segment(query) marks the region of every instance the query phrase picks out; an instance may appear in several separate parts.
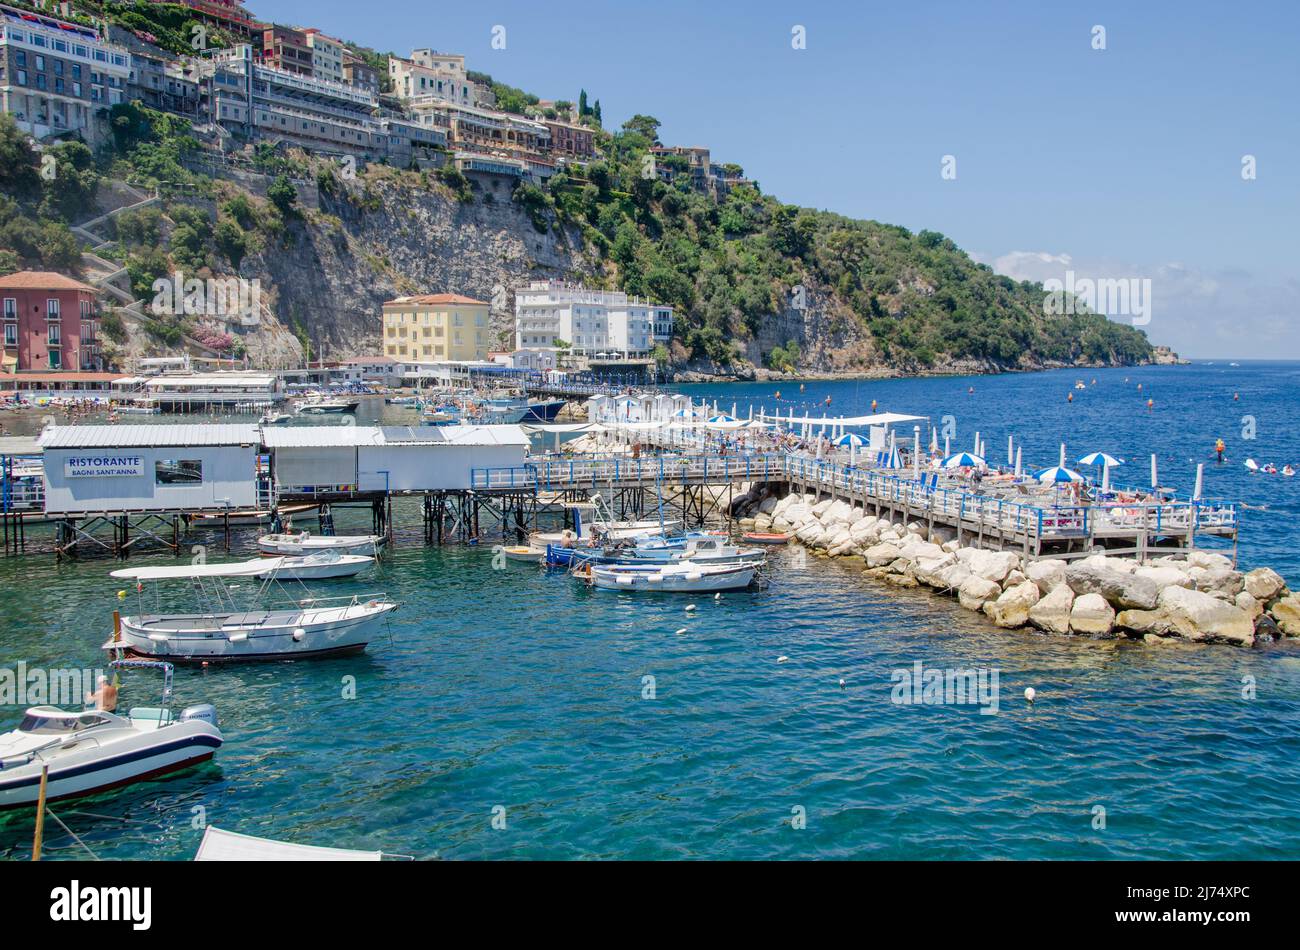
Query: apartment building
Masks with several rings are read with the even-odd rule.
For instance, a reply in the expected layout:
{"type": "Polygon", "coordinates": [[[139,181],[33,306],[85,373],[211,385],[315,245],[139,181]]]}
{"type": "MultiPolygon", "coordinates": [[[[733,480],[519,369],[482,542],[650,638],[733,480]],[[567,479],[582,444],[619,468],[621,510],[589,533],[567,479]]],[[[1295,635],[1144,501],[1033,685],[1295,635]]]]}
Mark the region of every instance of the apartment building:
{"type": "Polygon", "coordinates": [[[277,25],[269,25],[263,30],[262,45],[262,63],[289,72],[305,76],[313,76],[313,51],[305,32],[294,28],[277,25]]]}
{"type": "Polygon", "coordinates": [[[21,271],[0,278],[0,322],[3,326],[4,369],[22,371],[99,370],[103,368],[98,338],[101,313],[96,288],[55,272],[21,271]]]}
{"type": "Polygon", "coordinates": [[[382,332],[385,356],[404,363],[455,360],[484,360],[490,345],[489,303],[456,294],[432,294],[400,297],[383,303],[382,332]]]}
{"type": "Polygon", "coordinates": [[[131,49],[130,56],[131,67],[126,90],[128,100],[139,100],[145,105],[155,109],[185,115],[192,115],[198,110],[200,97],[198,82],[187,73],[182,65],[160,55],[131,49]]]}
{"type": "Polygon", "coordinates": [[[259,22],[247,12],[237,0],[167,0],[190,9],[198,20],[217,27],[239,41],[249,42],[261,38],[267,26],[259,22]]]}
{"type": "Polygon", "coordinates": [[[549,146],[552,152],[575,160],[584,161],[593,157],[595,153],[594,136],[591,129],[562,121],[542,119],[541,123],[547,128],[549,135],[549,146]]]}
{"type": "Polygon", "coordinates": [[[380,91],[380,81],[378,72],[373,67],[363,60],[345,51],[342,64],[343,81],[348,84],[362,88],[378,98],[380,91]]]}
{"type": "Polygon", "coordinates": [[[130,56],[124,48],[101,40],[93,28],[0,4],[0,110],[12,115],[20,128],[37,138],[76,132],[95,145],[107,131],[106,124],[95,121],[98,111],[123,101],[130,73],[130,56]]]}
{"type": "Polygon", "coordinates": [[[345,48],[342,42],[326,35],[315,28],[303,30],[307,44],[311,51],[311,68],[313,77],[339,83],[347,82],[342,68],[345,56],[345,48]]]}
{"type": "Polygon", "coordinates": [[[516,350],[534,350],[566,344],[574,354],[591,357],[643,357],[649,354],[657,342],[665,342],[672,337],[673,308],[629,296],[623,292],[594,290],[559,280],[533,281],[525,288],[516,288],[516,350]]]}
{"type": "Polygon", "coordinates": [[[432,98],[467,106],[479,105],[479,89],[468,77],[463,56],[442,53],[429,49],[415,49],[409,59],[390,57],[389,70],[393,85],[393,94],[404,99],[432,98]]]}
{"type": "Polygon", "coordinates": [[[311,147],[356,153],[371,159],[384,157],[403,165],[419,150],[446,147],[446,133],[397,117],[376,117],[377,100],[373,93],[357,86],[304,75],[257,62],[249,45],[245,44],[230,50],[222,50],[200,63],[202,110],[227,127],[249,136],[258,133],[289,140],[311,147]]]}

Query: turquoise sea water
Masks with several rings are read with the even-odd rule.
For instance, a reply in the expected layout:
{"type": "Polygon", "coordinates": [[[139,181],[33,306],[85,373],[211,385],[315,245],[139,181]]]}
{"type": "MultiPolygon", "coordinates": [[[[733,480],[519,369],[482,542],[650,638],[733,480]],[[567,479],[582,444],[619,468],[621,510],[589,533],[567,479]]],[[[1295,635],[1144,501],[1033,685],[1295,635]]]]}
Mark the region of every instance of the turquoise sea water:
{"type": "MultiPolygon", "coordinates": [[[[1300,856],[1300,646],[1277,642],[1251,650],[1090,640],[995,629],[946,598],[874,585],[848,564],[811,560],[802,570],[782,551],[767,590],[710,597],[648,597],[594,591],[523,565],[492,571],[490,548],[423,548],[415,505],[401,505],[397,543],[376,575],[335,584],[337,592],[386,590],[402,603],[387,637],[356,658],[177,672],[177,703],[215,702],[228,741],[210,766],[54,810],[103,858],[190,858],[200,838],[196,818],[233,830],[304,842],[449,858],[1276,858],[1300,856]],[[899,705],[891,702],[891,673],[919,662],[927,667],[997,670],[1000,689],[997,715],[981,715],[977,706],[899,705]]],[[[1207,492],[1270,507],[1248,513],[1240,552],[1245,565],[1272,564],[1298,584],[1297,479],[1246,475],[1241,460],[1300,462],[1295,364],[1218,365],[953,379],[809,383],[687,387],[725,405],[772,404],[771,393],[818,403],[831,394],[833,412],[888,410],[954,416],[962,448],[979,428],[996,460],[1012,430],[1035,458],[1052,463],[1063,437],[1073,458],[1095,448],[1134,459],[1132,481],[1146,481],[1149,451],[1159,452],[1163,483],[1190,487],[1194,461],[1207,461],[1207,492]],[[1211,463],[1215,436],[1229,442],[1229,465],[1211,463]],[[1241,440],[1243,415],[1255,416],[1257,440],[1241,440]],[[1065,401],[1077,378],[1098,383],[1065,401]]],[[[0,664],[92,665],[117,602],[108,560],[56,565],[51,556],[0,559],[4,604],[0,664]]],[[[32,815],[0,816],[0,857],[22,858],[30,849],[32,815]]],[[[78,857],[74,842],[46,825],[55,857],[78,857]]],[[[339,531],[368,526],[359,514],[340,514],[339,531]]],[[[11,727],[19,711],[5,708],[0,725],[11,727]]]]}

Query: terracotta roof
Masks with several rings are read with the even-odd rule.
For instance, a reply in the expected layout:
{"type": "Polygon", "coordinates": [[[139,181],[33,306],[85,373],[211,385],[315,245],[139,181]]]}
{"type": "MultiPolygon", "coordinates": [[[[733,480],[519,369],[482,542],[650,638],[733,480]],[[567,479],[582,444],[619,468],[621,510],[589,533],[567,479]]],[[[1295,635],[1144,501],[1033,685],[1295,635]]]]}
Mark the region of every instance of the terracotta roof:
{"type": "Polygon", "coordinates": [[[462,295],[454,294],[432,294],[430,295],[415,295],[401,297],[385,302],[385,306],[392,304],[451,304],[488,306],[487,302],[462,295]]]}
{"type": "Polygon", "coordinates": [[[20,271],[0,278],[0,289],[49,290],[81,290],[97,293],[96,288],[56,272],[30,271],[20,271]]]}

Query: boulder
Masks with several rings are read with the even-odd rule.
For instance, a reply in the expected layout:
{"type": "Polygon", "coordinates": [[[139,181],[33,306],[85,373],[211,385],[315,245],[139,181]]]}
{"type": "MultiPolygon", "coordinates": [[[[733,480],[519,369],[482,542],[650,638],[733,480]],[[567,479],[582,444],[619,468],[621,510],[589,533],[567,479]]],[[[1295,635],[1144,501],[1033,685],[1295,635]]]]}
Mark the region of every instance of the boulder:
{"type": "Polygon", "coordinates": [[[1071,608],[1069,627],[1072,632],[1083,634],[1104,634],[1111,630],[1115,616],[1115,612],[1105,598],[1100,593],[1086,592],[1076,597],[1071,608]]]}
{"type": "Polygon", "coordinates": [[[1300,637],[1300,595],[1292,594],[1280,599],[1273,603],[1269,612],[1281,632],[1288,637],[1300,637]]]}
{"type": "Polygon", "coordinates": [[[882,567],[891,563],[899,557],[899,548],[891,543],[882,542],[867,549],[863,554],[869,568],[882,567]]]}
{"type": "Polygon", "coordinates": [[[1066,564],[1058,560],[1041,560],[1032,562],[1027,565],[1025,572],[1028,579],[1034,581],[1042,594],[1046,594],[1054,590],[1065,582],[1066,564]]]}
{"type": "Polygon", "coordinates": [[[1234,600],[1235,605],[1246,612],[1250,616],[1253,621],[1263,613],[1263,604],[1248,592],[1244,590],[1237,594],[1234,600]]]}
{"type": "Polygon", "coordinates": [[[1062,575],[1062,582],[1045,593],[1028,611],[1028,620],[1035,628],[1056,633],[1068,633],[1070,628],[1070,619],[1074,596],[1072,591],[1063,581],[1062,575]]]}
{"type": "Polygon", "coordinates": [[[1015,586],[1026,581],[1027,577],[1023,572],[1018,569],[1014,569],[1008,573],[1002,584],[1004,590],[1015,586]]]}
{"type": "Polygon", "coordinates": [[[1187,553],[1186,560],[1189,566],[1215,570],[1232,570],[1232,560],[1225,555],[1204,551],[1192,551],[1187,553]]]}
{"type": "Polygon", "coordinates": [[[1008,588],[995,600],[984,603],[983,611],[998,627],[1015,628],[1025,625],[1028,621],[1030,609],[1039,601],[1041,595],[1035,583],[1025,580],[1019,584],[1008,588]]]}
{"type": "Polygon", "coordinates": [[[1107,556],[1103,554],[1096,554],[1082,559],[1076,563],[1102,569],[1108,569],[1117,571],[1121,573],[1133,573],[1138,566],[1137,562],[1130,559],[1107,556]]]}
{"type": "Polygon", "coordinates": [[[1020,559],[1019,555],[1011,552],[996,552],[977,549],[966,564],[973,574],[994,582],[1000,584],[1012,570],[1018,566],[1020,559]]]}
{"type": "Polygon", "coordinates": [[[918,581],[932,587],[944,587],[942,576],[947,569],[956,563],[955,558],[950,554],[945,554],[939,557],[919,559],[916,563],[913,572],[918,581]]]}
{"type": "Polygon", "coordinates": [[[1065,581],[1077,595],[1088,594],[1099,594],[1111,604],[1122,609],[1137,609],[1150,610],[1156,607],[1160,591],[1152,580],[1116,570],[1101,562],[1117,560],[1091,557],[1066,568],[1065,581]]]}
{"type": "Polygon", "coordinates": [[[1244,588],[1244,576],[1239,572],[1229,569],[1217,568],[1206,568],[1195,566],[1188,571],[1196,584],[1196,589],[1208,593],[1219,593],[1233,598],[1244,588]]]}
{"type": "Polygon", "coordinates": [[[796,536],[798,540],[807,546],[815,546],[825,534],[825,530],[817,521],[812,521],[807,523],[796,531],[796,536]]]}
{"type": "Polygon", "coordinates": [[[897,574],[907,574],[910,578],[913,574],[914,563],[909,559],[900,557],[888,565],[890,572],[897,574]]]}
{"type": "Polygon", "coordinates": [[[972,575],[961,584],[958,591],[959,603],[968,610],[980,611],[985,603],[999,596],[1002,592],[997,582],[988,579],[977,575],[972,575]]]}
{"type": "Polygon", "coordinates": [[[828,498],[811,506],[811,513],[820,519],[824,513],[826,513],[834,503],[834,499],[828,498]]]}
{"type": "Polygon", "coordinates": [[[1250,615],[1234,604],[1226,603],[1201,591],[1194,591],[1179,587],[1168,587],[1160,593],[1160,607],[1169,618],[1171,631],[1190,640],[1224,642],[1247,645],[1254,642],[1254,624],[1250,615]]]}
{"type": "Polygon", "coordinates": [[[1160,590],[1170,586],[1177,586],[1192,589],[1195,581],[1184,571],[1170,566],[1144,566],[1138,568],[1135,573],[1138,576],[1153,581],[1160,590]]]}
{"type": "Polygon", "coordinates": [[[1169,616],[1162,610],[1125,610],[1118,613],[1115,620],[1115,626],[1137,633],[1163,635],[1168,633],[1171,627],[1169,616]]]}
{"type": "Polygon", "coordinates": [[[916,561],[922,558],[936,558],[942,556],[944,552],[940,546],[922,540],[916,536],[910,536],[899,545],[900,553],[904,556],[916,561]]]}
{"type": "Polygon", "coordinates": [[[760,512],[754,519],[754,527],[756,531],[761,533],[769,531],[772,525],[772,519],[770,515],[760,512]]]}
{"type": "Polygon", "coordinates": [[[773,496],[769,496],[759,503],[758,510],[761,513],[771,515],[775,510],[780,501],[773,496]]]}
{"type": "Polygon", "coordinates": [[[1285,586],[1285,581],[1278,573],[1267,567],[1261,567],[1246,573],[1244,580],[1245,591],[1257,600],[1266,602],[1271,600],[1281,592],[1285,586]]]}
{"type": "Polygon", "coordinates": [[[953,539],[945,542],[941,545],[944,551],[955,554],[962,547],[957,540],[953,539]]]}
{"type": "Polygon", "coordinates": [[[958,590],[967,579],[973,576],[965,565],[959,563],[955,563],[936,574],[940,589],[958,590]]]}

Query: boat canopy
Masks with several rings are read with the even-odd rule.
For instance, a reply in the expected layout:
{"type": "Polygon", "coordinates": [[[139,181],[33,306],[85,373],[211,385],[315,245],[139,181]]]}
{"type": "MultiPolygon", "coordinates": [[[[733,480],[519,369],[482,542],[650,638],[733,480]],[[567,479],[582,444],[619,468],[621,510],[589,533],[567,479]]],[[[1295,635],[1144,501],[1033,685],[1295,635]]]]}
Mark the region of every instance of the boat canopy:
{"type": "Polygon", "coordinates": [[[280,568],[286,559],[282,557],[258,558],[243,561],[212,564],[195,564],[175,566],[157,566],[121,569],[110,573],[113,578],[138,581],[216,577],[252,577],[280,568]]]}
{"type": "Polygon", "coordinates": [[[354,850],[296,844],[231,832],[209,825],[206,829],[195,857],[195,861],[380,861],[383,856],[382,852],[354,850]]]}

